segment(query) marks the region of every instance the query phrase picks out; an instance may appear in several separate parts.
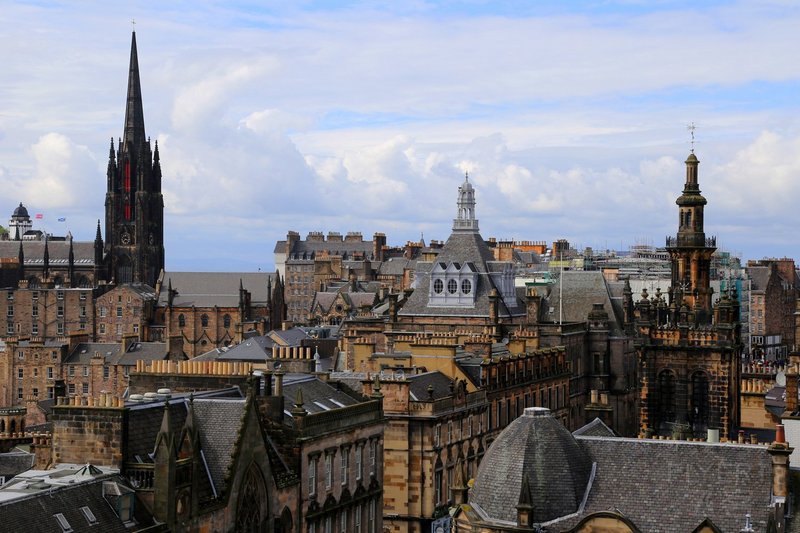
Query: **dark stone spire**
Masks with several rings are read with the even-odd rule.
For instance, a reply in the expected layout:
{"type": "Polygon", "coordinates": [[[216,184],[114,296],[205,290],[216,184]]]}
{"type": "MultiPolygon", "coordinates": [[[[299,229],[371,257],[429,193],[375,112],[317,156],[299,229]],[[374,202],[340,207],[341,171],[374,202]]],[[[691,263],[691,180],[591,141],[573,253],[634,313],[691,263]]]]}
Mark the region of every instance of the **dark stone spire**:
{"type": "Polygon", "coordinates": [[[71,284],[74,277],[74,266],[75,261],[74,260],[73,239],[71,233],[68,236],[69,241],[68,262],[68,275],[71,284]]]}
{"type": "Polygon", "coordinates": [[[44,276],[47,277],[49,268],[49,258],[48,237],[45,232],[45,237],[43,257],[43,262],[44,276]]]}
{"type": "Polygon", "coordinates": [[[139,70],[135,31],[132,36],[127,97],[124,138],[124,143],[139,147],[143,145],[146,139],[139,70]]]}
{"type": "Polygon", "coordinates": [[[19,242],[18,259],[18,277],[20,280],[24,279],[24,257],[23,242],[20,238],[19,242]]]}

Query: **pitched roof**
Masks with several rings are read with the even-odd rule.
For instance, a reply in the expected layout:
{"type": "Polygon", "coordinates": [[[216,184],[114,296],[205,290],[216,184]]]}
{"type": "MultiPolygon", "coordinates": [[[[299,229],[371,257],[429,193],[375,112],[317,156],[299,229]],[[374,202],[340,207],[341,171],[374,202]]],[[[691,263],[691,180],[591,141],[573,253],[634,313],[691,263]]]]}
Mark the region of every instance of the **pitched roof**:
{"type": "Polygon", "coordinates": [[[432,399],[438,399],[452,395],[450,388],[453,382],[453,380],[439,371],[432,371],[419,374],[405,376],[410,381],[409,390],[412,400],[417,401],[423,401],[428,400],[431,396],[428,391],[428,387],[431,386],[432,399]]]}
{"type": "Polygon", "coordinates": [[[226,474],[230,465],[233,461],[234,443],[241,427],[246,405],[246,400],[240,399],[195,399],[193,404],[195,419],[199,431],[201,447],[217,493],[222,494],[226,489],[226,474]]]}
{"type": "Polygon", "coordinates": [[[617,437],[618,435],[599,418],[595,418],[595,419],[573,432],[573,436],[586,436],[609,437],[617,437]]]}
{"type": "Polygon", "coordinates": [[[0,453],[0,477],[8,479],[32,468],[34,464],[35,454],[20,452],[13,452],[9,453],[0,453]]]}
{"type": "Polygon", "coordinates": [[[298,390],[302,390],[303,400],[303,408],[310,413],[316,413],[333,410],[350,405],[355,405],[359,402],[347,394],[313,376],[302,374],[287,374],[284,379],[283,394],[287,412],[296,406],[295,401],[298,390]]]}
{"type": "Polygon", "coordinates": [[[622,335],[622,321],[618,314],[621,309],[621,304],[615,304],[618,297],[612,296],[610,286],[600,271],[565,271],[560,274],[561,278],[552,288],[547,299],[547,303],[544,307],[544,320],[558,323],[560,311],[563,322],[585,322],[594,303],[602,303],[605,311],[609,314],[609,324],[612,336],[622,335]],[[562,301],[564,306],[559,307],[562,301]]]}
{"type": "Polygon", "coordinates": [[[95,353],[103,355],[106,364],[128,366],[135,366],[137,360],[144,360],[149,361],[166,359],[167,349],[166,343],[160,342],[137,342],[130,344],[127,350],[123,353],[121,342],[115,343],[79,343],[68,355],[64,362],[66,364],[90,364],[95,353]]]}
{"type": "Polygon", "coordinates": [[[165,272],[158,300],[158,306],[166,306],[168,301],[168,289],[171,283],[172,289],[177,291],[173,301],[173,307],[214,307],[237,307],[239,303],[239,294],[240,280],[244,289],[251,293],[251,305],[264,305],[270,299],[266,289],[271,282],[272,287],[276,283],[275,274],[263,272],[250,273],[208,272],[165,272]]]}
{"type": "MultiPolygon", "coordinates": [[[[17,258],[18,256],[20,242],[22,242],[25,266],[32,266],[43,265],[45,241],[0,241],[0,258],[17,258]]],[[[94,265],[94,256],[95,250],[93,241],[72,241],[74,262],[75,266],[83,266],[90,267],[94,265]]],[[[68,265],[69,251],[69,240],[48,240],[47,244],[49,265],[68,265]]]]}

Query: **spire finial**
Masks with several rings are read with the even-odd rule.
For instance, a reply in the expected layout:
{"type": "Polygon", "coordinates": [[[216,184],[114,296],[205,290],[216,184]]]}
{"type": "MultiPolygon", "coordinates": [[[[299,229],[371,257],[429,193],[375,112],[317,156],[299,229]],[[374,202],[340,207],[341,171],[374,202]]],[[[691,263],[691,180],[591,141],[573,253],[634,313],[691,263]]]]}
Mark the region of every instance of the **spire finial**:
{"type": "Polygon", "coordinates": [[[469,170],[465,171],[465,181],[469,182],[468,181],[468,171],[469,170]]]}
{"type": "Polygon", "coordinates": [[[696,126],[694,122],[692,122],[687,126],[687,130],[690,132],[691,142],[690,140],[691,146],[691,153],[694,154],[695,138],[695,134],[696,126]]]}
{"type": "Polygon", "coordinates": [[[132,18],[130,22],[131,22],[132,26],[132,30],[135,34],[135,26],[136,24],[135,19],[132,18]]]}

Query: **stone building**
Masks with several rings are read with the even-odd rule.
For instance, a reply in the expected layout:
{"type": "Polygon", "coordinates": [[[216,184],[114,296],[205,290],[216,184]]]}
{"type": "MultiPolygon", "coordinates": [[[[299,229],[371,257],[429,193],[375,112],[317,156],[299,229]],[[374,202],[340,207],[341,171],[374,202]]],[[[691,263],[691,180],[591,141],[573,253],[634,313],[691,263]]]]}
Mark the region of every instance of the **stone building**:
{"type": "Polygon", "coordinates": [[[705,533],[787,531],[794,521],[787,511],[789,497],[789,455],[792,451],[781,430],[770,447],[754,444],[618,438],[599,425],[571,434],[543,408],[530,408],[503,431],[485,455],[471,489],[463,482],[454,487],[454,498],[457,504],[452,514],[457,530],[484,533],[530,532],[587,533],[599,531],[614,533],[645,533],[665,531],[705,533]]]}
{"type": "Polygon", "coordinates": [[[716,241],[705,237],[702,211],[707,201],[700,193],[697,176],[698,160],[692,152],[686,162],[686,180],[683,193],[676,202],[679,207],[679,230],[676,238],[668,238],[667,243],[672,263],[672,284],[668,303],[659,293],[652,298],[643,290],[641,299],[636,303],[635,314],[639,337],[637,341],[640,387],[639,422],[641,432],[664,434],[684,433],[703,436],[708,429],[718,429],[723,436],[733,436],[738,429],[740,421],[739,398],[741,349],[738,300],[735,291],[723,293],[716,307],[711,306],[710,257],[716,241]]]}
{"type": "Polygon", "coordinates": [[[784,359],[795,346],[795,314],[797,299],[797,276],[792,259],[769,259],[748,262],[746,269],[747,275],[751,281],[749,326],[750,340],[749,350],[751,358],[784,359]]]}
{"type": "Polygon", "coordinates": [[[134,336],[142,340],[153,340],[148,329],[155,324],[156,293],[154,288],[140,283],[120,285],[97,297],[95,301],[96,311],[95,315],[94,340],[101,343],[118,342],[124,337],[134,336]]]}
{"type": "Polygon", "coordinates": [[[210,350],[240,342],[249,331],[262,335],[273,329],[280,328],[285,317],[284,291],[282,282],[277,274],[260,273],[168,272],[164,272],[156,288],[158,294],[154,323],[149,326],[150,339],[160,339],[177,335],[182,337],[187,355],[194,357],[210,350]]]}
{"type": "Polygon", "coordinates": [[[90,288],[68,288],[60,287],[38,288],[26,287],[5,290],[5,297],[0,297],[0,321],[4,321],[1,331],[8,337],[31,337],[49,339],[65,336],[69,333],[93,334],[95,330],[95,306],[94,291],[90,288]]]}

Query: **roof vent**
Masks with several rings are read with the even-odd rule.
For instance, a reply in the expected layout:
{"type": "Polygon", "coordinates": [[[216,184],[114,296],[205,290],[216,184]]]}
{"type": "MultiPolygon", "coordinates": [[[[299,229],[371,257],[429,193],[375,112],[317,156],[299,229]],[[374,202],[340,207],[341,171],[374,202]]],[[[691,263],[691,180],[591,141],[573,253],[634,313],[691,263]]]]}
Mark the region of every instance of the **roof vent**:
{"type": "Polygon", "coordinates": [[[142,403],[144,400],[144,396],[140,394],[133,394],[129,396],[129,401],[135,403],[142,403]]]}
{"type": "Polygon", "coordinates": [[[543,407],[529,407],[524,409],[524,416],[529,417],[547,417],[552,415],[550,409],[543,407]]]}
{"type": "Polygon", "coordinates": [[[159,398],[157,393],[155,392],[148,392],[143,395],[143,397],[145,402],[150,402],[157,401],[159,398]]]}
{"type": "Polygon", "coordinates": [[[170,398],[171,398],[171,390],[168,388],[161,388],[157,390],[157,395],[159,400],[166,400],[170,398]]]}

